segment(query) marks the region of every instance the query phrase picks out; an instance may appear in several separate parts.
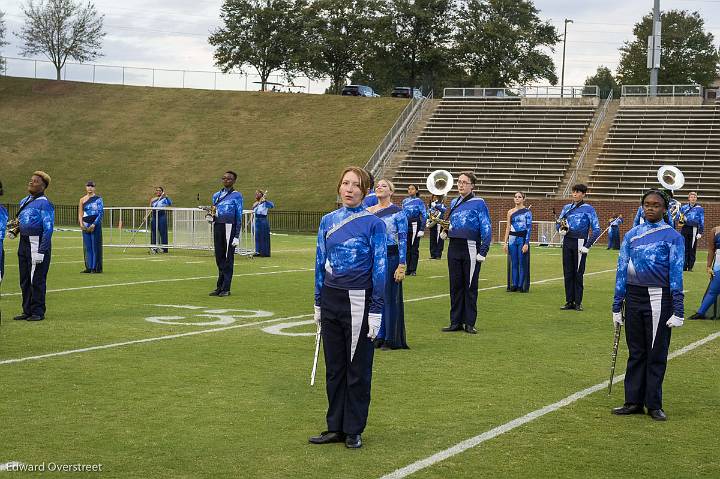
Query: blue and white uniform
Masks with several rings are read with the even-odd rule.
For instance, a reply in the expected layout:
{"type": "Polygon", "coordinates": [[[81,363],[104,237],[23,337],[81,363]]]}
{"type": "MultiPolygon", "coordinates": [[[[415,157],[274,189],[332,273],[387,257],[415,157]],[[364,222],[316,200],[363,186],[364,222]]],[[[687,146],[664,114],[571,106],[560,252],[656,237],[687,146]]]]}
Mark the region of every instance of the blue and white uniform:
{"type": "Polygon", "coordinates": [[[608,238],[608,245],[607,249],[613,249],[620,250],[620,225],[624,222],[622,217],[619,216],[612,219],[609,224],[608,238]]]}
{"type": "Polygon", "coordinates": [[[465,197],[457,197],[450,203],[448,263],[451,307],[450,314],[451,327],[459,327],[474,328],[477,318],[477,300],[480,265],[478,259],[482,260],[487,256],[492,238],[491,223],[489,212],[484,200],[470,193],[465,197]]]}
{"type": "Polygon", "coordinates": [[[418,196],[409,196],[403,200],[402,207],[408,219],[408,233],[407,256],[407,273],[413,275],[416,273],[419,256],[419,233],[424,230],[427,218],[426,208],[424,203],[418,196]]]}
{"type": "Polygon", "coordinates": [[[508,291],[528,292],[530,284],[530,242],[532,227],[532,214],[529,208],[521,208],[511,214],[509,226],[508,247],[507,278],[507,287],[508,291]],[[528,251],[525,253],[521,252],[524,245],[528,245],[528,251]]]}
{"type": "Polygon", "coordinates": [[[0,204],[0,281],[1,283],[5,275],[4,266],[4,238],[5,238],[8,219],[8,214],[7,210],[4,205],[0,204]]]}
{"type": "Polygon", "coordinates": [[[258,203],[253,207],[255,234],[255,251],[258,256],[265,257],[270,257],[271,253],[270,234],[270,230],[268,216],[268,211],[275,206],[273,202],[266,200],[258,203]]]}
{"type": "Polygon", "coordinates": [[[625,383],[625,404],[643,405],[650,409],[662,409],[662,383],[665,372],[671,333],[671,328],[665,324],[671,315],[684,318],[684,304],[683,283],[684,243],[679,233],[663,221],[655,223],[647,222],[631,229],[624,237],[618,260],[614,301],[612,307],[614,313],[620,312],[625,301],[625,332],[629,353],[625,383]]]}
{"type": "Polygon", "coordinates": [[[102,221],[104,213],[104,204],[101,196],[93,195],[82,204],[82,223],[85,228],[95,225],[92,232],[82,231],[84,257],[85,263],[85,271],[93,273],[101,273],[103,269],[102,264],[102,249],[103,245],[102,232],[102,221]]]}
{"type": "MultiPolygon", "coordinates": [[[[172,206],[172,200],[163,194],[164,195],[152,199],[150,205],[153,209],[151,217],[151,244],[168,246],[168,232],[167,213],[164,209],[172,206]]],[[[163,247],[160,251],[167,253],[169,248],[163,247]]]]}
{"type": "Polygon", "coordinates": [[[29,195],[19,202],[21,210],[19,215],[20,233],[18,251],[20,286],[22,291],[23,309],[24,315],[44,318],[46,309],[45,301],[46,287],[46,280],[51,258],[51,242],[54,225],[54,206],[45,195],[42,193],[34,197],[29,195]],[[33,256],[42,255],[42,261],[36,264],[32,262],[33,256]]]}
{"type": "MultiPolygon", "coordinates": [[[[715,304],[720,293],[720,232],[716,232],[714,236],[712,244],[708,252],[708,268],[712,268],[713,274],[710,283],[704,296],[700,307],[697,312],[700,317],[704,317],[709,308],[715,304]]],[[[690,319],[699,319],[697,318],[691,317],[690,319]]]]}
{"type": "Polygon", "coordinates": [[[236,246],[231,245],[235,239],[239,240],[241,230],[243,211],[243,195],[232,188],[227,189],[223,188],[212,196],[212,203],[216,208],[216,214],[213,226],[214,247],[218,276],[215,292],[229,292],[231,285],[234,267],[234,255],[236,246]]]}
{"type": "Polygon", "coordinates": [[[376,194],[373,190],[362,200],[362,205],[367,208],[374,206],[378,204],[378,199],[376,194]]]}
{"type": "Polygon", "coordinates": [[[697,203],[693,204],[689,203],[680,207],[680,214],[685,216],[685,222],[681,229],[681,233],[685,241],[685,259],[684,270],[692,270],[696,259],[697,236],[704,233],[704,208],[697,203]]]}
{"type": "Polygon", "coordinates": [[[379,314],[383,313],[387,268],[386,226],[384,222],[360,205],[353,208],[343,207],[324,216],[321,221],[318,233],[315,272],[315,305],[321,307],[321,328],[326,369],[327,396],[329,404],[326,418],[328,430],[348,434],[361,434],[365,428],[368,413],[374,348],[371,340],[367,338],[369,313],[379,314]]]}
{"type": "Polygon", "coordinates": [[[405,330],[402,282],[397,283],[394,278],[394,274],[399,265],[406,265],[407,219],[403,210],[394,204],[389,206],[374,213],[379,218],[385,223],[386,231],[387,261],[387,268],[382,325],[377,337],[386,346],[392,349],[408,349],[405,330]]]}
{"type": "MultiPolygon", "coordinates": [[[[435,224],[429,228],[430,242],[430,259],[441,259],[444,247],[444,241],[440,236],[442,229],[439,225],[435,224]]],[[[439,215],[440,219],[444,219],[447,208],[440,199],[435,201],[431,202],[428,211],[428,219],[432,213],[432,215],[439,215]]]]}
{"type": "MultiPolygon", "coordinates": [[[[567,219],[569,230],[563,240],[563,265],[566,305],[575,306],[581,305],[584,292],[583,279],[586,263],[586,255],[578,250],[583,247],[590,248],[601,233],[599,223],[595,209],[583,201],[565,205],[561,212],[560,219],[567,219]]],[[[558,230],[559,225],[555,225],[558,230]]]]}
{"type": "MultiPolygon", "coordinates": [[[[645,216],[642,204],[637,211],[633,222],[633,226],[637,226],[645,222],[645,216]]],[[[668,214],[664,217],[664,221],[668,224],[674,228],[676,223],[677,219],[670,216],[668,209],[668,214]]],[[[673,202],[678,203],[677,200],[671,199],[670,204],[672,206],[673,202]]]]}

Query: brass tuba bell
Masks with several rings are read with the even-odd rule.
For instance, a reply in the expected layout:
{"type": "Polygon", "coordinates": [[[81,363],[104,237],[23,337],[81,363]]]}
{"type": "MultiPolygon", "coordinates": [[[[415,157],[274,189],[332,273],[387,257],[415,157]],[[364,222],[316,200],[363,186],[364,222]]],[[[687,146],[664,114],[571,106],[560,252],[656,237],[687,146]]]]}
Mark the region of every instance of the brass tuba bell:
{"type": "Polygon", "coordinates": [[[446,170],[435,170],[427,177],[426,184],[427,188],[430,193],[437,196],[445,196],[453,187],[454,180],[450,172],[446,170]]]}
{"type": "Polygon", "coordinates": [[[685,182],[684,175],[676,166],[665,165],[658,168],[657,177],[659,182],[663,188],[673,191],[681,189],[685,182]]]}

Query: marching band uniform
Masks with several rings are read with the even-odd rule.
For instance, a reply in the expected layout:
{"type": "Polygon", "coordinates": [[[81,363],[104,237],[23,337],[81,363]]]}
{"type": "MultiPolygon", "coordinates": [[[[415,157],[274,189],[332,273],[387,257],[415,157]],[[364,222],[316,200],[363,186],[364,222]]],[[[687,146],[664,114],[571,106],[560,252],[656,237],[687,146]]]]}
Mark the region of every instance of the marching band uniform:
{"type": "Polygon", "coordinates": [[[104,212],[104,206],[102,198],[94,194],[82,204],[83,217],[82,218],[82,223],[86,229],[93,225],[95,229],[91,232],[84,230],[82,231],[85,266],[85,272],[92,273],[102,273],[102,220],[104,212]]]}
{"type": "Polygon", "coordinates": [[[457,197],[450,203],[448,263],[451,307],[450,314],[450,326],[443,330],[450,331],[458,331],[464,328],[469,333],[476,333],[478,282],[480,266],[488,253],[492,237],[490,216],[485,201],[481,198],[477,197],[471,192],[465,197],[457,197]]]}
{"type": "Polygon", "coordinates": [[[704,296],[700,307],[694,315],[688,319],[706,319],[705,314],[711,306],[715,303],[720,292],[720,230],[715,229],[715,233],[711,245],[710,243],[707,259],[707,269],[712,272],[712,276],[706,292],[704,296]]]}
{"type": "MultiPolygon", "coordinates": [[[[668,210],[668,214],[664,217],[664,221],[675,229],[677,218],[672,216],[670,212],[672,209],[674,203],[678,203],[678,201],[670,198],[670,210],[668,210]]],[[[645,223],[645,217],[642,204],[638,209],[633,222],[633,227],[645,223]]]]}
{"type": "Polygon", "coordinates": [[[529,292],[530,282],[530,242],[532,226],[532,214],[529,208],[521,208],[512,214],[510,220],[510,228],[508,242],[508,248],[507,287],[509,291],[529,292]],[[521,252],[524,245],[528,245],[528,251],[525,253],[521,252]]]}
{"type": "Polygon", "coordinates": [[[29,195],[19,202],[21,210],[19,216],[20,231],[18,251],[20,285],[22,292],[22,301],[23,313],[15,319],[25,319],[40,320],[44,319],[46,308],[45,300],[46,288],[46,279],[51,259],[51,241],[54,225],[54,206],[43,192],[35,196],[29,195]]]}
{"type": "Polygon", "coordinates": [[[315,273],[315,309],[320,318],[326,368],[326,387],[329,405],[326,417],[328,430],[339,435],[360,435],[366,426],[369,404],[374,349],[372,340],[367,337],[370,322],[378,324],[383,311],[387,269],[386,234],[384,222],[368,211],[361,204],[356,207],[345,206],[322,217],[318,234],[315,273]]]}
{"type": "Polygon", "coordinates": [[[362,200],[362,205],[366,208],[377,205],[378,201],[376,193],[372,191],[362,200]]]}
{"type": "MultiPolygon", "coordinates": [[[[563,267],[566,302],[564,309],[574,309],[582,311],[583,288],[583,276],[585,271],[587,252],[600,234],[599,221],[595,209],[583,200],[565,205],[559,218],[568,220],[569,230],[563,239],[563,267]],[[593,233],[588,236],[589,229],[593,233]]],[[[559,223],[555,226],[559,231],[559,223]]]]}
{"type": "Polygon", "coordinates": [[[669,206],[667,214],[666,221],[674,228],[676,228],[677,221],[679,218],[679,213],[681,205],[679,201],[671,197],[669,201],[669,206]]]}
{"type": "Polygon", "coordinates": [[[407,274],[411,275],[415,275],[419,258],[419,240],[424,234],[424,229],[426,224],[427,216],[425,205],[419,197],[415,196],[409,196],[403,200],[402,207],[408,219],[407,265],[407,274]]]}
{"type": "Polygon", "coordinates": [[[268,210],[274,207],[274,203],[268,200],[264,200],[259,202],[253,207],[255,232],[255,251],[257,256],[266,257],[270,257],[271,246],[270,243],[270,230],[268,217],[268,210]]]}
{"type": "Polygon", "coordinates": [[[704,231],[704,208],[697,203],[693,204],[689,203],[680,207],[680,212],[685,218],[685,222],[681,229],[681,233],[685,242],[685,259],[684,270],[691,271],[695,263],[697,242],[700,238],[704,231]]]}
{"type": "Polygon", "coordinates": [[[391,349],[409,349],[406,341],[402,282],[395,282],[394,273],[400,265],[406,265],[407,218],[403,210],[395,204],[374,213],[385,223],[386,231],[387,259],[387,266],[382,324],[376,339],[382,340],[382,345],[391,349]]]}
{"type": "MultiPolygon", "coordinates": [[[[150,204],[152,208],[156,208],[152,211],[151,218],[151,243],[155,245],[168,245],[168,235],[167,212],[161,209],[169,207],[172,205],[172,200],[163,193],[162,196],[153,198],[150,204]],[[159,235],[159,243],[157,240],[159,235]]],[[[169,248],[163,247],[160,251],[167,253],[169,248]]]]}
{"type": "Polygon", "coordinates": [[[212,203],[216,208],[216,213],[213,224],[214,247],[218,276],[216,288],[210,295],[225,296],[229,295],[233,274],[235,249],[239,244],[239,238],[241,230],[243,211],[243,195],[231,187],[222,189],[214,194],[212,198],[212,203]]]}
{"type": "Polygon", "coordinates": [[[610,221],[609,238],[608,245],[607,249],[611,249],[620,250],[620,236],[619,227],[624,221],[622,217],[619,216],[614,218],[610,221]]]}
{"type": "Polygon", "coordinates": [[[618,260],[613,312],[613,321],[617,324],[622,324],[621,307],[625,301],[625,334],[629,352],[625,382],[625,406],[612,410],[616,414],[628,414],[643,413],[643,404],[654,419],[661,420],[665,418],[662,408],[662,383],[665,372],[672,327],[682,326],[684,312],[682,267],[684,258],[684,244],[681,235],[663,220],[654,223],[648,222],[633,228],[625,235],[618,260]]]}
{"type": "MultiPolygon", "coordinates": [[[[444,241],[440,235],[442,228],[435,224],[429,228],[430,238],[430,255],[431,259],[441,259],[444,247],[444,241]]],[[[430,213],[439,215],[440,218],[443,218],[447,209],[441,200],[437,200],[430,203],[428,218],[430,213]]]]}
{"type": "Polygon", "coordinates": [[[6,232],[6,228],[8,220],[8,214],[7,210],[4,205],[0,204],[0,281],[1,283],[5,275],[4,268],[4,240],[6,232]]]}

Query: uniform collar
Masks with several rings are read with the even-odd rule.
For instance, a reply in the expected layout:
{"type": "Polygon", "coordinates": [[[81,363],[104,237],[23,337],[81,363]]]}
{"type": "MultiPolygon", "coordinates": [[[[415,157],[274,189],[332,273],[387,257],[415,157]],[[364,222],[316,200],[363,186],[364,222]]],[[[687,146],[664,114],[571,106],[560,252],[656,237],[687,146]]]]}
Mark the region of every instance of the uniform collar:
{"type": "Polygon", "coordinates": [[[359,212],[365,209],[367,209],[361,204],[356,207],[351,207],[343,206],[343,209],[347,210],[348,212],[355,213],[359,212]]]}

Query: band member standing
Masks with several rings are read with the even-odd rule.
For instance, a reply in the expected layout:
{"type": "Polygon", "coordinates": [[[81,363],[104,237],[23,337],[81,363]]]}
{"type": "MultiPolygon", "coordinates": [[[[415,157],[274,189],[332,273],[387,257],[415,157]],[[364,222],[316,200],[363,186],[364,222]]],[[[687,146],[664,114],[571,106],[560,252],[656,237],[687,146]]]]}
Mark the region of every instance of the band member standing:
{"type": "Polygon", "coordinates": [[[102,273],[102,220],[104,212],[104,206],[102,198],[96,194],[95,183],[92,181],[88,181],[85,186],[86,190],[86,195],[79,200],[78,217],[79,224],[82,231],[84,259],[85,261],[85,269],[82,273],[102,273]]]}
{"type": "Polygon", "coordinates": [[[270,230],[268,216],[269,209],[274,208],[274,203],[266,199],[264,192],[260,190],[256,190],[255,197],[255,202],[253,206],[255,237],[255,256],[266,257],[270,257],[271,253],[270,234],[270,230]]]}
{"type": "MultiPolygon", "coordinates": [[[[444,241],[440,236],[442,229],[437,223],[435,223],[429,228],[430,240],[430,259],[441,259],[444,247],[444,241]]],[[[443,202],[443,196],[432,195],[428,213],[428,217],[432,214],[443,218],[447,209],[443,202]]]]}
{"type": "Polygon", "coordinates": [[[153,209],[151,213],[151,243],[158,246],[163,245],[163,248],[155,248],[150,252],[161,253],[159,252],[168,253],[168,235],[167,212],[162,209],[172,206],[172,200],[166,195],[162,186],[155,187],[155,196],[150,199],[150,205],[153,209]]]}
{"type": "Polygon", "coordinates": [[[680,207],[680,215],[681,233],[685,241],[685,258],[684,271],[692,271],[696,257],[697,240],[701,238],[704,231],[704,211],[703,207],[696,203],[697,199],[697,192],[691,191],[688,195],[688,199],[689,203],[680,207]]]}
{"type": "Polygon", "coordinates": [[[477,178],[473,172],[462,172],[457,181],[459,196],[451,202],[449,218],[450,224],[448,233],[442,232],[443,237],[449,236],[448,261],[451,306],[450,313],[450,325],[441,330],[446,332],[463,330],[471,334],[476,334],[478,279],[481,264],[485,259],[489,249],[492,237],[490,216],[485,201],[481,198],[475,197],[472,191],[477,178]]]}
{"type": "Polygon", "coordinates": [[[622,214],[617,214],[609,220],[609,225],[610,227],[608,233],[608,245],[607,249],[611,249],[620,250],[620,235],[619,226],[624,222],[622,214]]]}
{"type": "MultiPolygon", "coordinates": [[[[5,276],[4,267],[4,239],[6,234],[6,230],[8,219],[8,212],[4,205],[0,203],[0,284],[5,276]]],[[[0,196],[3,196],[4,192],[3,191],[2,183],[0,181],[0,196]]]]}
{"type": "Polygon", "coordinates": [[[407,219],[403,210],[390,201],[395,189],[393,183],[387,179],[380,179],[375,189],[379,203],[367,209],[385,223],[386,231],[387,259],[387,270],[385,287],[384,306],[382,316],[382,325],[375,342],[375,346],[384,349],[408,349],[406,338],[402,284],[405,277],[406,267],[407,219]]]}
{"type": "Polygon", "coordinates": [[[566,303],[561,309],[582,311],[583,287],[583,279],[586,263],[586,259],[589,249],[600,234],[599,220],[594,208],[583,201],[587,191],[587,186],[583,184],[576,184],[572,188],[573,203],[567,204],[562,211],[556,227],[563,237],[563,267],[566,303]],[[561,224],[566,220],[568,229],[561,228],[561,224]],[[587,236],[590,229],[591,235],[587,236]]]}
{"type": "Polygon", "coordinates": [[[13,318],[17,320],[39,321],[44,319],[46,310],[45,298],[46,290],[46,280],[51,258],[51,241],[54,225],[54,206],[45,195],[45,190],[49,186],[51,179],[49,175],[42,171],[35,171],[29,181],[27,190],[29,194],[20,201],[18,217],[20,230],[20,234],[18,252],[20,287],[22,291],[22,303],[23,313],[13,318]]]}
{"type": "Polygon", "coordinates": [[[214,248],[217,268],[218,268],[218,278],[215,289],[208,294],[212,296],[226,297],[230,295],[230,291],[234,267],[235,250],[239,243],[239,238],[241,230],[243,211],[243,195],[234,189],[234,185],[237,179],[237,174],[232,171],[226,171],[222,177],[223,188],[212,196],[212,204],[214,208],[213,227],[214,248]]]}
{"type": "Polygon", "coordinates": [[[349,449],[362,447],[361,435],[366,425],[369,408],[374,348],[372,343],[381,327],[387,264],[385,224],[362,205],[362,200],[368,191],[369,179],[365,171],[354,166],[344,169],[338,184],[338,191],[343,207],[322,217],[318,233],[315,276],[314,318],[322,335],[326,368],[326,387],[328,399],[327,430],[308,439],[313,444],[344,442],[349,449]]]}
{"type": "Polygon", "coordinates": [[[530,242],[532,226],[532,214],[529,208],[525,207],[525,194],[517,191],[514,195],[515,207],[508,210],[503,249],[508,256],[507,269],[507,292],[528,292],[530,284],[530,242]]]}
{"type": "Polygon", "coordinates": [[[403,200],[402,207],[408,219],[407,265],[407,274],[412,276],[416,275],[417,266],[419,258],[419,240],[424,234],[424,229],[426,224],[427,216],[425,205],[419,197],[419,192],[416,185],[412,184],[408,186],[408,197],[403,200]]]}
{"type": "Polygon", "coordinates": [[[705,314],[711,306],[715,304],[720,293],[720,227],[715,227],[712,231],[712,235],[708,237],[707,271],[710,277],[710,283],[704,296],[700,308],[689,319],[693,320],[702,319],[707,319],[705,314]]]}
{"type": "Polygon", "coordinates": [[[373,175],[369,171],[365,170],[368,175],[370,179],[370,184],[369,188],[368,193],[363,200],[362,204],[367,208],[374,206],[378,204],[378,199],[376,194],[374,190],[375,184],[373,175]]]}
{"type": "Polygon", "coordinates": [[[617,415],[643,414],[646,406],[652,419],[665,421],[666,416],[662,408],[662,385],[665,373],[672,328],[683,325],[684,303],[682,268],[684,260],[684,243],[680,234],[662,220],[669,206],[669,197],[663,192],[652,190],[643,196],[642,202],[646,219],[645,223],[632,229],[625,235],[618,260],[614,301],[612,309],[613,323],[623,325],[622,303],[625,302],[625,333],[629,352],[625,380],[625,404],[611,411],[617,415]]]}

